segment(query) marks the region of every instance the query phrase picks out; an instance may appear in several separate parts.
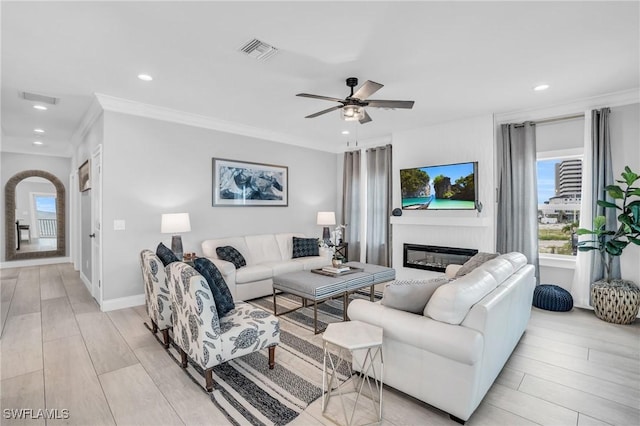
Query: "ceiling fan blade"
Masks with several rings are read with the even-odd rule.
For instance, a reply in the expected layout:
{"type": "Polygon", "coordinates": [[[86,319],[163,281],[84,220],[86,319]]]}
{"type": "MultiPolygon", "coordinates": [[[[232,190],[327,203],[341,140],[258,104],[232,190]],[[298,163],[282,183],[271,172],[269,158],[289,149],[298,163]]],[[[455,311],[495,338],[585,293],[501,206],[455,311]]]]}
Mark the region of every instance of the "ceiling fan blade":
{"type": "Polygon", "coordinates": [[[368,80],[353,94],[352,98],[353,97],[362,100],[366,99],[373,94],[382,88],[384,85],[368,80]]]}
{"type": "Polygon", "coordinates": [[[344,100],[342,99],[317,95],[304,93],[300,93],[295,96],[317,99],[339,102],[343,102],[344,100]]]}
{"type": "Polygon", "coordinates": [[[338,105],[318,112],[307,116],[304,118],[314,118],[321,115],[343,108],[343,105],[338,105]]]}
{"type": "Polygon", "coordinates": [[[364,124],[369,122],[373,120],[372,119],[369,115],[365,109],[364,113],[364,117],[361,119],[359,121],[360,124],[364,124]]]}
{"type": "Polygon", "coordinates": [[[366,105],[370,107],[385,108],[399,108],[410,109],[414,106],[414,101],[409,101],[387,100],[369,100],[366,105]]]}

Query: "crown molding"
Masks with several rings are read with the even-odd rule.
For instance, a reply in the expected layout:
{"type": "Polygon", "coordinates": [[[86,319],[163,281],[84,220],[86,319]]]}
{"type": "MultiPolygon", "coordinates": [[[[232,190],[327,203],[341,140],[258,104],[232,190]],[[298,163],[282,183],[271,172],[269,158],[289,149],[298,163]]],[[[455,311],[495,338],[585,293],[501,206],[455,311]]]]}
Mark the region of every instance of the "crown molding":
{"type": "Polygon", "coordinates": [[[85,112],[78,126],[71,137],[71,143],[74,148],[74,150],[79,147],[87,133],[101,115],[103,113],[103,109],[98,99],[94,94],[91,103],[85,112]]]}
{"type": "Polygon", "coordinates": [[[298,138],[287,134],[247,125],[172,109],[97,93],[95,95],[104,110],[180,124],[235,134],[292,145],[308,148],[314,144],[309,140],[302,141],[298,138]]]}
{"type": "Polygon", "coordinates": [[[640,88],[633,89],[587,98],[581,99],[567,103],[538,108],[495,114],[495,123],[498,124],[510,122],[517,122],[531,120],[541,120],[545,119],[565,116],[605,107],[614,107],[632,104],[636,103],[640,103],[640,88]]]}
{"type": "Polygon", "coordinates": [[[581,99],[567,103],[538,108],[508,112],[494,115],[496,124],[531,120],[541,120],[580,113],[594,109],[609,107],[613,107],[638,103],[640,102],[640,88],[635,88],[618,92],[581,99]]]}

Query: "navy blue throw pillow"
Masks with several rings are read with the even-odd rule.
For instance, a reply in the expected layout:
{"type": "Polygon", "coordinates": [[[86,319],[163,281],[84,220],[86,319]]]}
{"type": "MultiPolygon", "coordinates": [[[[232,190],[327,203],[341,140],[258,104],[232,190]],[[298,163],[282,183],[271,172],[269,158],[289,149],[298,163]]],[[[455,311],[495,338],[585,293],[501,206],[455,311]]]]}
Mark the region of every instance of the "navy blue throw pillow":
{"type": "Polygon", "coordinates": [[[224,246],[222,247],[217,247],[216,252],[219,258],[226,261],[233,263],[236,269],[246,266],[246,261],[240,252],[231,246],[224,246]]]}
{"type": "Polygon", "coordinates": [[[198,258],[194,260],[194,269],[205,278],[211,290],[218,314],[218,317],[221,318],[235,308],[233,298],[227,285],[219,270],[211,261],[206,258],[198,258]]]}
{"type": "Polygon", "coordinates": [[[295,258],[311,256],[319,256],[319,251],[318,240],[314,238],[305,238],[293,237],[293,243],[292,258],[295,258]]]}
{"type": "Polygon", "coordinates": [[[161,261],[165,267],[171,263],[175,262],[179,260],[172,250],[167,247],[161,242],[157,247],[156,254],[161,261]]]}

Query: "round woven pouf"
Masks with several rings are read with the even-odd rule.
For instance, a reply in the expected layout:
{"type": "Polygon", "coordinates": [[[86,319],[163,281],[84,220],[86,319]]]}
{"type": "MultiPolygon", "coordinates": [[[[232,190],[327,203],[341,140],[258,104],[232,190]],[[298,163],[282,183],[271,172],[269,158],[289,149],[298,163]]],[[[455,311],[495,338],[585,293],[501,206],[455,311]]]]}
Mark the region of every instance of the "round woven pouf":
{"type": "Polygon", "coordinates": [[[537,285],[534,291],[533,300],[533,306],[542,309],[552,311],[563,312],[570,311],[573,307],[573,300],[571,294],[566,290],[556,285],[547,284],[537,285]]]}
{"type": "Polygon", "coordinates": [[[591,297],[595,315],[599,318],[605,321],[617,324],[629,324],[635,321],[640,307],[640,289],[631,281],[618,279],[610,282],[602,281],[597,281],[591,285],[591,297]]]}

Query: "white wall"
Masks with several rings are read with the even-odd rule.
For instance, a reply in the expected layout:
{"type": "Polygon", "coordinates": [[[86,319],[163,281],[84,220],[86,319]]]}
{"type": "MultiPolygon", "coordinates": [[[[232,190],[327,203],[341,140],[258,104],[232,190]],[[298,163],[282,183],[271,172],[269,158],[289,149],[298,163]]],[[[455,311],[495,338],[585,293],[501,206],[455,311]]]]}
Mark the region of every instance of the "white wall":
{"type": "MultiPolygon", "coordinates": [[[[611,108],[610,121],[610,134],[612,142],[612,154],[613,160],[614,178],[620,179],[619,174],[623,171],[625,166],[629,166],[635,173],[640,174],[640,103],[611,108]]],[[[640,284],[640,247],[632,244],[626,248],[621,257],[621,270],[623,279],[633,280],[636,284],[640,284]]],[[[637,181],[635,187],[640,186],[637,181]]]]}
{"type": "Polygon", "coordinates": [[[415,211],[404,210],[402,217],[392,217],[393,247],[393,265],[400,279],[427,277],[434,274],[426,271],[402,267],[403,243],[410,243],[469,248],[487,252],[495,252],[495,234],[494,217],[495,211],[494,158],[494,136],[493,117],[489,115],[451,122],[393,134],[393,207],[401,207],[400,183],[399,178],[401,169],[425,166],[478,161],[478,199],[483,205],[483,212],[442,210],[438,211],[425,210],[415,211]]]}
{"type": "MultiPolygon", "coordinates": [[[[2,152],[0,161],[1,169],[0,176],[2,184],[1,198],[0,198],[4,216],[4,201],[5,193],[4,189],[7,181],[17,173],[27,170],[42,170],[50,173],[57,177],[65,186],[66,194],[65,204],[69,207],[69,179],[71,167],[71,159],[62,157],[24,154],[2,152]]],[[[5,228],[4,223],[0,228],[0,240],[3,242],[0,245],[0,258],[4,261],[6,260],[5,249],[5,228]]],[[[65,230],[67,237],[69,234],[69,208],[67,208],[65,221],[67,226],[65,230]]],[[[69,242],[67,239],[66,253],[68,256],[69,250],[69,242]]]]}
{"type": "Polygon", "coordinates": [[[228,236],[280,232],[301,232],[311,236],[320,236],[321,230],[315,223],[317,210],[336,210],[336,154],[318,151],[237,135],[106,111],[104,117],[103,171],[103,300],[107,301],[142,294],[143,290],[139,264],[139,253],[143,248],[155,249],[160,241],[170,245],[171,236],[160,232],[161,213],[186,212],[190,214],[192,232],[182,235],[184,250],[201,253],[200,244],[205,239],[228,236]],[[249,161],[288,166],[289,182],[289,207],[212,207],[212,157],[249,161]],[[126,230],[113,231],[113,220],[125,220],[126,230]]]}

